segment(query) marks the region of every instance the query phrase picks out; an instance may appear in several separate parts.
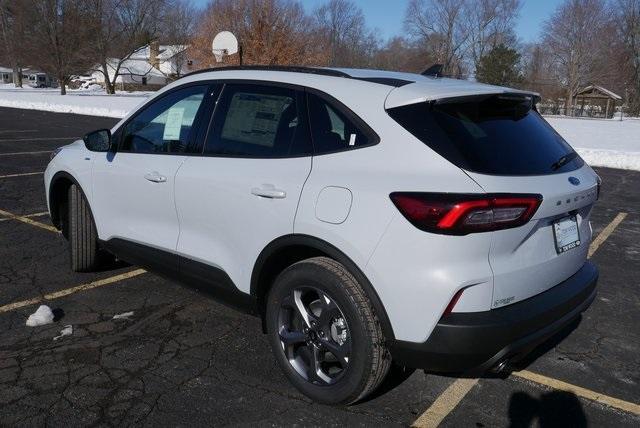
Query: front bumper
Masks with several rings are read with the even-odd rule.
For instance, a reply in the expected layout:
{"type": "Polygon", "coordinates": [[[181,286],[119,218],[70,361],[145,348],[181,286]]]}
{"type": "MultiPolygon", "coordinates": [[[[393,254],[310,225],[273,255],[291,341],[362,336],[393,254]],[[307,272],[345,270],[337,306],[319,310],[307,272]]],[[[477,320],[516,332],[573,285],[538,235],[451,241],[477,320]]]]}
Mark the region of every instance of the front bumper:
{"type": "Polygon", "coordinates": [[[441,318],[428,340],[422,343],[395,341],[391,346],[392,357],[397,364],[438,373],[480,375],[506,359],[517,360],[523,357],[540,344],[561,330],[579,317],[581,313],[587,309],[595,298],[598,269],[593,263],[587,261],[578,272],[563,282],[544,292],[528,299],[505,307],[484,312],[464,313],[452,313],[441,318]]]}

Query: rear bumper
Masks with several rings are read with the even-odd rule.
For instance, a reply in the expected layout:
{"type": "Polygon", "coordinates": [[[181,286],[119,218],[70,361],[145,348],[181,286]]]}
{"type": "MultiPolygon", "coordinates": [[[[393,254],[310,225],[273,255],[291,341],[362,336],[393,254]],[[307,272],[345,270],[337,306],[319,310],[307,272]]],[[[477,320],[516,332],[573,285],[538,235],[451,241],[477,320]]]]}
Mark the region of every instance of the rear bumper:
{"type": "Polygon", "coordinates": [[[483,312],[465,313],[453,313],[444,317],[440,320],[427,341],[422,343],[395,341],[390,348],[395,362],[402,365],[440,373],[480,375],[505,359],[520,359],[540,344],[561,330],[579,317],[581,313],[587,309],[595,298],[598,268],[588,260],[578,272],[558,285],[540,294],[518,303],[502,308],[483,312]]]}

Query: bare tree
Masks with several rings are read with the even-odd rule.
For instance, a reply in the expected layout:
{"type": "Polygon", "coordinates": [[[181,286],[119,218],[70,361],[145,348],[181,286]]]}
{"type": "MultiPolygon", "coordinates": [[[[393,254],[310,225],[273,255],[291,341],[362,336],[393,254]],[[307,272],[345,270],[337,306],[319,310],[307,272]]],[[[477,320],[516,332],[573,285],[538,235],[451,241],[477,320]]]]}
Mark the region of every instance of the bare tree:
{"type": "Polygon", "coordinates": [[[433,52],[437,62],[443,64],[445,73],[460,76],[463,71],[463,58],[470,35],[464,21],[464,14],[465,0],[409,0],[405,17],[405,26],[409,34],[433,52]]]}
{"type": "Polygon", "coordinates": [[[422,72],[427,64],[432,64],[436,61],[431,52],[428,51],[423,44],[401,37],[393,37],[375,51],[372,57],[371,62],[372,67],[381,69],[411,72],[422,72]]]}
{"type": "Polygon", "coordinates": [[[466,31],[469,36],[469,50],[476,71],[479,63],[488,52],[501,45],[511,48],[515,48],[517,38],[513,30],[521,5],[520,0],[474,0],[466,2],[464,10],[466,31]]]}
{"type": "Polygon", "coordinates": [[[330,0],[313,11],[318,32],[322,35],[329,54],[329,65],[348,67],[368,66],[378,43],[372,31],[367,28],[364,15],[361,9],[350,0],[330,0]]]}
{"type": "Polygon", "coordinates": [[[0,0],[0,38],[1,36],[0,54],[10,66],[13,72],[13,81],[16,87],[22,87],[22,69],[25,64],[24,46],[22,46],[26,32],[26,22],[27,16],[30,11],[24,2],[16,2],[9,0],[0,0]]]}
{"type": "Polygon", "coordinates": [[[25,44],[31,56],[31,61],[44,71],[55,76],[59,82],[61,95],[66,94],[66,86],[71,76],[87,69],[90,65],[92,51],[89,36],[88,13],[85,2],[81,0],[25,0],[24,4],[28,7],[32,8],[34,21],[29,24],[30,30],[26,37],[25,44]]]}
{"type": "Polygon", "coordinates": [[[543,41],[545,48],[549,51],[556,78],[564,85],[566,101],[565,106],[567,114],[572,114],[573,98],[580,87],[594,81],[600,80],[610,67],[607,63],[607,35],[611,26],[610,13],[604,0],[565,0],[545,24],[543,41]]]}
{"type": "Polygon", "coordinates": [[[489,51],[501,44],[511,48],[515,47],[517,39],[513,30],[513,24],[518,15],[520,7],[520,0],[410,0],[405,14],[405,27],[414,40],[424,45],[427,50],[434,53],[436,62],[443,64],[445,73],[461,76],[466,69],[476,69],[483,56],[489,51]]]}
{"type": "Polygon", "coordinates": [[[618,0],[616,9],[617,13],[616,20],[618,24],[618,37],[621,42],[620,57],[620,69],[622,73],[622,79],[625,83],[625,90],[628,94],[628,101],[630,113],[636,115],[640,115],[640,0],[618,0]]]}
{"type": "MultiPolygon", "coordinates": [[[[86,2],[91,14],[91,26],[92,30],[91,41],[94,46],[94,70],[103,74],[105,83],[105,89],[108,94],[114,94],[117,79],[127,67],[123,67],[129,59],[157,37],[163,14],[166,9],[167,0],[89,0],[86,2]]],[[[150,64],[147,73],[153,68],[150,64]]]]}
{"type": "Polygon", "coordinates": [[[159,36],[160,40],[166,42],[168,54],[174,58],[173,64],[175,68],[171,72],[179,77],[183,74],[188,60],[187,54],[189,45],[195,34],[195,30],[197,11],[189,1],[181,0],[169,0],[163,17],[159,36]]]}
{"type": "MultiPolygon", "coordinates": [[[[309,65],[326,64],[328,59],[327,52],[322,49],[322,40],[315,30],[311,18],[306,15],[300,3],[294,0],[212,0],[204,11],[194,39],[191,54],[201,67],[213,66],[215,62],[211,51],[211,40],[220,31],[227,30],[233,32],[238,38],[243,48],[243,59],[246,64],[284,65],[288,64],[309,65]]],[[[226,60],[237,61],[237,57],[226,60]]]]}
{"type": "Polygon", "coordinates": [[[526,45],[522,48],[523,56],[522,62],[523,64],[524,80],[523,87],[529,90],[540,93],[543,99],[548,100],[557,100],[562,94],[562,86],[553,71],[553,60],[548,51],[542,43],[533,43],[526,45]]]}

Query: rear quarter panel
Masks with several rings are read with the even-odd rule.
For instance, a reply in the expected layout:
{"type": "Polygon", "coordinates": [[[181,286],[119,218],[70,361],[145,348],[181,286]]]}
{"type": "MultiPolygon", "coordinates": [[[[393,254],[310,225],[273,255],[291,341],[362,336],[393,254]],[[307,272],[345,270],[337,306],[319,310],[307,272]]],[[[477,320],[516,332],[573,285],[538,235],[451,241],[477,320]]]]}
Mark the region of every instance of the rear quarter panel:
{"type": "MultiPolygon", "coordinates": [[[[346,100],[338,94],[330,93],[346,104],[379,135],[381,141],[377,145],[313,157],[312,171],[303,189],[294,226],[294,232],[318,237],[340,249],[365,273],[384,305],[397,338],[403,340],[424,341],[457,290],[463,286],[484,283],[491,287],[491,272],[488,263],[489,241],[486,236],[463,237],[454,244],[448,246],[451,237],[426,233],[415,228],[398,211],[389,198],[390,193],[398,191],[445,192],[482,192],[481,188],[459,169],[436,154],[391,119],[383,108],[385,98],[369,93],[358,93],[346,100]],[[316,214],[319,195],[328,185],[348,189],[352,195],[352,204],[346,220],[337,224],[319,220],[316,214]],[[466,256],[453,258],[451,254],[466,248],[466,256]],[[349,100],[358,100],[357,105],[349,100]]],[[[490,293],[480,292],[485,296],[482,305],[490,305],[490,293]]]]}

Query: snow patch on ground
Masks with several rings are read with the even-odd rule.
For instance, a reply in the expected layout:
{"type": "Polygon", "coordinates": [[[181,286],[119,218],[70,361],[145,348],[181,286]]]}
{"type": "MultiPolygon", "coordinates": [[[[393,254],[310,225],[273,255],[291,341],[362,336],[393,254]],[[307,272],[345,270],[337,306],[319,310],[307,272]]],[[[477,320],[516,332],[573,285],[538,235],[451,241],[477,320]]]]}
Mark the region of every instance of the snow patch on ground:
{"type": "Polygon", "coordinates": [[[590,149],[576,148],[576,150],[581,157],[591,166],[600,166],[614,168],[640,171],[640,152],[625,152],[613,150],[606,150],[590,149]]]}
{"type": "Polygon", "coordinates": [[[60,95],[59,89],[49,88],[42,89],[28,88],[16,88],[11,84],[1,84],[0,89],[0,107],[7,107],[89,115],[121,118],[147,99],[154,92],[118,92],[114,95],[107,95],[102,88],[93,87],[88,89],[68,90],[66,95],[60,95]]]}
{"type": "Polygon", "coordinates": [[[26,321],[26,325],[30,327],[34,327],[48,324],[52,323],[54,319],[54,315],[51,309],[46,305],[41,305],[36,311],[36,312],[30,315],[26,321]]]}
{"type": "Polygon", "coordinates": [[[65,336],[69,336],[73,334],[73,326],[71,325],[67,325],[60,331],[60,335],[54,337],[53,340],[55,341],[65,336]]]}
{"type": "Polygon", "coordinates": [[[622,120],[564,118],[560,117],[546,117],[547,121],[570,143],[587,163],[592,166],[599,166],[640,171],[640,120],[633,118],[626,118],[622,120]]]}
{"type": "Polygon", "coordinates": [[[121,319],[130,320],[130,316],[131,318],[134,314],[134,312],[132,310],[131,312],[127,312],[120,314],[118,314],[114,315],[112,319],[115,320],[121,319]]]}

